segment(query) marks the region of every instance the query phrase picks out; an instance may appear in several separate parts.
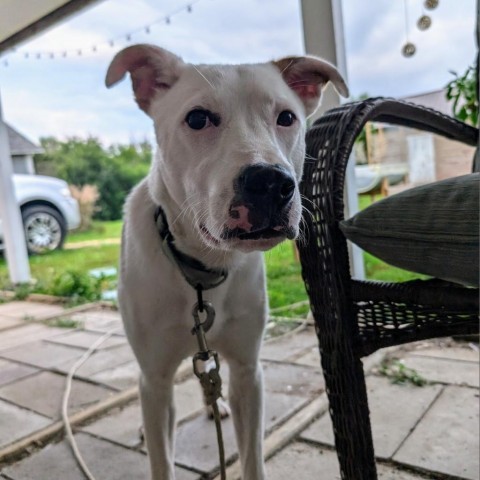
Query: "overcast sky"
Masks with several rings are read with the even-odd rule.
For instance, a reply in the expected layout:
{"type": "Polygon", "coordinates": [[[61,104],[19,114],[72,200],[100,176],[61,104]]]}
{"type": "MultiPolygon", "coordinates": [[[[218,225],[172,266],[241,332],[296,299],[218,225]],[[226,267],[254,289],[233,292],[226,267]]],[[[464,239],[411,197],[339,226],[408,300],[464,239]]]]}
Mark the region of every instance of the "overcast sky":
{"type": "MultiPolygon", "coordinates": [[[[95,135],[106,143],[152,140],[150,120],[135,106],[128,81],[108,91],[104,86],[105,71],[115,52],[127,45],[125,38],[110,47],[108,41],[136,30],[178,10],[183,10],[172,16],[170,24],[164,22],[153,24],[149,35],[144,30],[132,36],[131,43],[150,42],[172,50],[187,61],[201,63],[223,63],[257,62],[304,52],[300,5],[299,0],[200,0],[193,4],[192,12],[188,13],[182,0],[106,0],[28,42],[22,44],[14,54],[4,54],[0,59],[0,87],[5,120],[33,140],[50,135],[58,137],[95,135]],[[60,52],[65,49],[71,51],[66,58],[37,58],[32,52],[60,52]],[[95,54],[90,51],[93,44],[99,47],[95,54]],[[71,53],[82,48],[82,56],[71,53]]],[[[452,77],[448,70],[462,72],[473,62],[475,53],[474,28],[476,11],[475,0],[440,0],[438,8],[430,12],[432,27],[421,33],[415,26],[416,20],[422,13],[423,0],[408,0],[410,40],[417,46],[417,53],[407,60],[400,53],[405,37],[404,0],[343,0],[343,9],[348,79],[351,94],[355,97],[363,93],[399,97],[441,89],[452,77]]]]}

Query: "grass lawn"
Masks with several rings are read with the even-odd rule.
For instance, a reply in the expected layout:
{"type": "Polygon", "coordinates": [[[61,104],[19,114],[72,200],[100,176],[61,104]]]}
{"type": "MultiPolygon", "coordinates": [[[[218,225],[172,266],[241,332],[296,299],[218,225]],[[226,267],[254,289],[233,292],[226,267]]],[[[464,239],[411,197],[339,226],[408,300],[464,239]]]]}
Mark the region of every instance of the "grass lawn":
{"type": "MultiPolygon", "coordinates": [[[[288,241],[279,245],[271,251],[265,253],[266,266],[267,272],[267,285],[270,307],[272,309],[289,305],[300,301],[307,300],[307,297],[301,275],[301,269],[300,265],[295,259],[292,242],[288,241]]],[[[308,313],[308,306],[305,305],[289,312],[281,312],[285,316],[290,316],[294,315],[303,316],[308,313]]]]}
{"type": "Polygon", "coordinates": [[[122,226],[123,223],[121,219],[116,221],[107,221],[103,222],[97,221],[93,221],[92,228],[84,232],[79,232],[73,231],[68,233],[66,240],[67,243],[71,243],[92,240],[98,240],[116,238],[120,238],[122,226]]]}
{"type": "MultiPolygon", "coordinates": [[[[117,266],[119,255],[119,245],[106,245],[96,247],[68,250],[57,251],[42,255],[30,257],[30,263],[31,275],[35,282],[33,288],[33,292],[46,293],[55,293],[53,285],[58,278],[66,272],[85,273],[93,269],[104,267],[117,266]]],[[[0,289],[8,289],[10,286],[5,258],[0,257],[0,289]]],[[[82,295],[82,291],[77,291],[85,287],[85,285],[72,287],[71,295],[82,295]]],[[[105,286],[109,285],[104,282],[105,286]]]]}

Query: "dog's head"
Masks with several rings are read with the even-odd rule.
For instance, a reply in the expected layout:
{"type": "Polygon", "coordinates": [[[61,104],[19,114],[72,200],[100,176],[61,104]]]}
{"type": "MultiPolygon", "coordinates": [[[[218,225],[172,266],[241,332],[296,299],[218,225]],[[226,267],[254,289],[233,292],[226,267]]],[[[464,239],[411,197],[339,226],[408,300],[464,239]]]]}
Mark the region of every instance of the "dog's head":
{"type": "Polygon", "coordinates": [[[175,55],[153,45],[136,45],[124,49],[115,56],[107,72],[106,84],[109,88],[130,72],[135,98],[140,108],[153,118],[158,145],[158,151],[149,176],[149,186],[153,199],[160,205],[176,205],[171,214],[188,219],[203,243],[215,249],[248,251],[269,249],[286,238],[297,237],[301,215],[301,203],[298,185],[303,171],[305,121],[318,108],[322,89],[331,81],[340,94],[348,97],[348,90],[342,78],[334,66],[316,57],[291,57],[263,64],[249,65],[188,65],[175,55]]]}

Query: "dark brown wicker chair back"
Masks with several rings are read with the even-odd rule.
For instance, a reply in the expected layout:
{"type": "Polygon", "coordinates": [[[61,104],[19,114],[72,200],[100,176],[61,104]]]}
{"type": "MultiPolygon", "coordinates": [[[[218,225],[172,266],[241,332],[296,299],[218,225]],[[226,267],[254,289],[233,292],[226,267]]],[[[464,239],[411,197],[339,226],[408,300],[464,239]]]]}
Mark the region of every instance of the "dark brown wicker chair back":
{"type": "Polygon", "coordinates": [[[342,478],[352,480],[372,480],[377,479],[363,367],[360,358],[380,348],[428,338],[478,332],[478,289],[466,288],[438,280],[423,281],[419,280],[397,284],[360,281],[351,278],[347,242],[339,227],[339,222],[344,219],[344,195],[346,167],[356,138],[367,121],[371,120],[417,128],[474,146],[478,143],[478,130],[432,110],[400,101],[378,98],[350,104],[331,110],[315,122],[307,134],[307,157],[301,189],[305,208],[303,238],[298,242],[303,276],[315,321],[340,466],[342,478]]]}

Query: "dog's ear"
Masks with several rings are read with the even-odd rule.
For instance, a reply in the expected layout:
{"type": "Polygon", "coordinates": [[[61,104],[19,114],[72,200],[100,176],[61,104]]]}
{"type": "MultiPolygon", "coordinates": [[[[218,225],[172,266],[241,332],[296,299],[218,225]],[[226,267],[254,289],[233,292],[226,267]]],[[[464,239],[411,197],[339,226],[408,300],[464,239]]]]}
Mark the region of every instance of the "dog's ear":
{"type": "Polygon", "coordinates": [[[133,89],[136,101],[140,108],[148,114],[151,102],[154,96],[164,93],[172,86],[179,77],[184,63],[179,57],[168,51],[153,45],[143,44],[129,46],[115,55],[108,69],[105,81],[106,86],[110,87],[122,80],[127,72],[130,73],[133,89]]]}
{"type": "Polygon", "coordinates": [[[316,57],[310,56],[303,57],[287,57],[273,62],[275,66],[279,69],[285,81],[289,86],[301,99],[305,107],[307,116],[312,115],[320,103],[321,92],[329,82],[332,82],[337,92],[344,97],[349,97],[348,89],[343,78],[335,67],[326,61],[316,57]]]}

